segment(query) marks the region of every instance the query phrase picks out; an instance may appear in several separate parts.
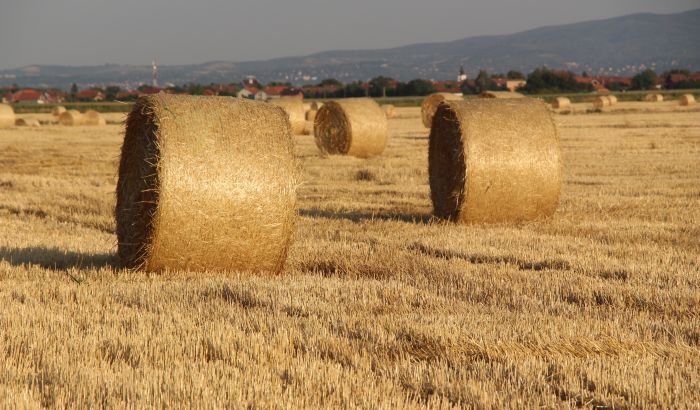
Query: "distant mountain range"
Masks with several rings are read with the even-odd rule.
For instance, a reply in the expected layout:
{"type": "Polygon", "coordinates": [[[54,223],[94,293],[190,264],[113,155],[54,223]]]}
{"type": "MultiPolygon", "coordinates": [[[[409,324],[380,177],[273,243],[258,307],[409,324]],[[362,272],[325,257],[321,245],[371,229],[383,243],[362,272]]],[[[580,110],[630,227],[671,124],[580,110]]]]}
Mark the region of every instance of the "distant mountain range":
{"type": "MultiPolygon", "coordinates": [[[[578,73],[585,70],[590,74],[631,75],[645,68],[651,68],[659,72],[672,68],[685,68],[694,71],[700,70],[700,8],[692,11],[668,15],[638,14],[602,20],[539,28],[509,35],[471,37],[449,42],[417,44],[378,50],[344,50],[323,52],[301,57],[280,58],[263,61],[236,62],[218,61],[194,65],[162,66],[158,68],[159,84],[214,83],[227,83],[238,82],[247,75],[254,75],[263,82],[288,81],[295,84],[316,83],[325,78],[334,78],[346,83],[357,80],[365,80],[381,75],[404,81],[419,78],[442,80],[455,79],[461,64],[472,78],[481,68],[493,73],[517,70],[526,74],[536,67],[544,66],[571,70],[578,73]]],[[[0,86],[16,83],[22,86],[68,88],[74,82],[80,86],[117,84],[128,87],[151,83],[151,65],[141,66],[108,64],[100,66],[84,66],[80,67],[40,65],[0,71],[0,86]]]]}

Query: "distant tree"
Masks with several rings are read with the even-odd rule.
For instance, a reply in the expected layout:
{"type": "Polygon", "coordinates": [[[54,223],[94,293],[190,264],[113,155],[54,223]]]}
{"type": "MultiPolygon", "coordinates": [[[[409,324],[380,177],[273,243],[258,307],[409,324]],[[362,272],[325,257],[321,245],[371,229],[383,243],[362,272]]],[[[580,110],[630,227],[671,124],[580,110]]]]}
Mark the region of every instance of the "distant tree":
{"type": "Polygon", "coordinates": [[[632,77],[631,88],[637,90],[648,90],[654,88],[656,84],[657,76],[655,72],[651,69],[647,69],[632,77]]]}
{"type": "Polygon", "coordinates": [[[430,81],[422,79],[415,79],[408,82],[404,88],[406,92],[402,95],[419,96],[424,96],[435,92],[436,91],[433,85],[430,81]]]}
{"type": "Polygon", "coordinates": [[[107,86],[105,90],[105,99],[111,101],[116,99],[116,95],[122,90],[119,86],[107,86]]]}
{"type": "Polygon", "coordinates": [[[377,76],[369,81],[371,87],[370,92],[375,96],[387,97],[386,91],[388,86],[393,80],[393,79],[387,77],[381,76],[377,76]]]}
{"type": "Polygon", "coordinates": [[[76,94],[77,94],[79,90],[77,84],[75,83],[73,83],[70,88],[69,95],[68,97],[69,101],[75,101],[76,99],[76,94]]]}
{"type": "Polygon", "coordinates": [[[289,82],[277,82],[273,81],[268,83],[267,86],[273,87],[277,86],[281,86],[292,87],[292,84],[289,82]]]}
{"type": "Polygon", "coordinates": [[[484,91],[488,90],[490,82],[491,84],[489,73],[485,70],[480,70],[475,80],[476,87],[475,89],[475,93],[480,93],[484,91]]]}
{"type": "Polygon", "coordinates": [[[663,75],[680,74],[688,76],[690,75],[690,71],[687,69],[671,69],[663,74],[663,75]]]}
{"type": "Polygon", "coordinates": [[[589,73],[588,75],[587,71],[584,70],[582,73],[582,77],[587,78],[589,77],[589,73]]]}
{"type": "Polygon", "coordinates": [[[329,78],[321,81],[318,85],[320,87],[326,87],[331,86],[342,87],[343,85],[341,82],[333,78],[329,78]]]}
{"type": "Polygon", "coordinates": [[[569,92],[584,92],[592,90],[591,85],[578,83],[575,79],[574,73],[567,71],[555,71],[544,67],[536,69],[527,76],[527,82],[525,86],[519,89],[523,92],[533,94],[569,92]]]}
{"type": "Polygon", "coordinates": [[[509,70],[506,75],[507,79],[516,80],[526,79],[525,78],[525,76],[521,72],[513,70],[509,70]]]}

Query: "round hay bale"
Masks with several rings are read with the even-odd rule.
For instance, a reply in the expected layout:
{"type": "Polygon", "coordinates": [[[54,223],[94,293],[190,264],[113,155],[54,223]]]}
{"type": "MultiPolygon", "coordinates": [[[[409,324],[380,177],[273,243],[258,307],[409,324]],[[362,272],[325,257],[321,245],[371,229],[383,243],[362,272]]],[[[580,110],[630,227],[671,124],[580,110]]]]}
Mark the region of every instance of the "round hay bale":
{"type": "Polygon", "coordinates": [[[375,101],[369,98],[351,98],[326,102],[318,112],[314,124],[314,132],[316,145],[325,154],[332,154],[349,155],[364,158],[375,156],[381,154],[387,145],[388,137],[388,127],[385,113],[375,101]]]}
{"type": "Polygon", "coordinates": [[[396,114],[395,113],[395,106],[391,104],[385,104],[380,107],[384,110],[384,112],[387,118],[394,118],[396,114]]]}
{"type": "Polygon", "coordinates": [[[61,125],[68,126],[76,126],[84,124],[84,119],[83,114],[76,110],[68,110],[58,115],[58,121],[61,125]]]}
{"type": "Polygon", "coordinates": [[[500,99],[507,98],[507,99],[514,98],[526,98],[523,94],[517,92],[503,91],[484,91],[477,95],[480,98],[502,98],[500,99]]]}
{"type": "Polygon", "coordinates": [[[98,111],[92,110],[88,110],[83,114],[84,120],[84,125],[97,126],[102,126],[106,125],[106,120],[98,111]]]}
{"type": "Polygon", "coordinates": [[[695,104],[696,100],[692,94],[685,94],[680,97],[679,101],[681,106],[687,106],[695,104]]]}
{"type": "Polygon", "coordinates": [[[662,102],[663,100],[663,95],[659,94],[647,94],[644,99],[644,101],[649,102],[662,102]]]}
{"type": "Polygon", "coordinates": [[[312,109],[310,103],[305,102],[303,103],[304,111],[307,112],[312,109]]]}
{"type": "Polygon", "coordinates": [[[315,110],[317,111],[322,107],[324,103],[319,101],[313,101],[312,103],[311,101],[310,108],[311,110],[315,110]]]}
{"type": "Polygon", "coordinates": [[[618,103],[618,100],[616,96],[614,95],[608,95],[607,97],[609,101],[610,105],[614,105],[618,103]]]}
{"type": "Polygon", "coordinates": [[[556,128],[548,110],[542,101],[535,99],[511,99],[505,100],[473,99],[465,101],[447,101],[438,107],[429,138],[429,180],[434,213],[438,217],[461,223],[478,223],[517,222],[551,216],[557,208],[562,183],[559,142],[556,128]]]}
{"type": "Polygon", "coordinates": [[[313,122],[317,114],[317,110],[312,109],[308,111],[307,111],[305,116],[305,120],[308,122],[309,121],[313,122]]]}
{"type": "Polygon", "coordinates": [[[305,124],[305,128],[302,134],[303,135],[313,135],[314,123],[313,121],[306,121],[305,124]]]}
{"type": "Polygon", "coordinates": [[[11,127],[15,125],[15,114],[11,105],[5,104],[0,103],[0,128],[11,127]]]}
{"type": "Polygon", "coordinates": [[[607,96],[598,96],[593,102],[594,107],[597,108],[602,108],[606,107],[610,105],[610,101],[607,96]]]}
{"type": "Polygon", "coordinates": [[[427,128],[431,128],[432,121],[434,114],[437,109],[438,105],[443,101],[448,100],[448,101],[455,100],[463,100],[462,96],[449,93],[433,93],[428,96],[422,101],[421,108],[421,114],[423,125],[427,128]]]}
{"type": "Polygon", "coordinates": [[[299,98],[295,97],[284,97],[280,98],[269,100],[270,103],[282,108],[287,114],[294,134],[302,134],[305,126],[305,113],[303,101],[299,98]]]}
{"type": "Polygon", "coordinates": [[[57,117],[58,116],[62,113],[66,111],[66,108],[63,106],[55,106],[52,110],[52,115],[57,117]]]}
{"type": "Polygon", "coordinates": [[[37,119],[17,118],[15,120],[15,125],[18,126],[39,127],[40,127],[40,123],[37,119]]]}
{"type": "Polygon", "coordinates": [[[230,271],[239,270],[281,272],[292,237],[296,213],[295,207],[298,170],[294,157],[291,129],[284,111],[270,104],[231,98],[155,94],[138,100],[126,121],[126,131],[120,159],[115,215],[119,257],[124,266],[152,271],[175,269],[230,271]]]}
{"type": "Polygon", "coordinates": [[[552,108],[559,109],[567,109],[571,108],[571,102],[569,98],[563,97],[556,97],[552,103],[552,108]]]}

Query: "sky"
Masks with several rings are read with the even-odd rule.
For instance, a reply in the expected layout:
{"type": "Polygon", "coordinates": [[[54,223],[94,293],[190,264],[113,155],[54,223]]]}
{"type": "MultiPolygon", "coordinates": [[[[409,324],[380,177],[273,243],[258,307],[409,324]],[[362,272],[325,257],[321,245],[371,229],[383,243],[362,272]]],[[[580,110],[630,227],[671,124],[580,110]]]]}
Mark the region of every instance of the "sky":
{"type": "Polygon", "coordinates": [[[669,14],[700,8],[700,0],[486,0],[475,2],[460,0],[235,0],[0,0],[0,69],[20,68],[29,65],[67,65],[72,66],[114,64],[149,65],[154,57],[162,65],[196,64],[211,61],[245,61],[305,55],[317,52],[342,49],[378,49],[427,42],[450,41],[472,36],[508,34],[539,27],[608,18],[642,12],[669,14]]]}

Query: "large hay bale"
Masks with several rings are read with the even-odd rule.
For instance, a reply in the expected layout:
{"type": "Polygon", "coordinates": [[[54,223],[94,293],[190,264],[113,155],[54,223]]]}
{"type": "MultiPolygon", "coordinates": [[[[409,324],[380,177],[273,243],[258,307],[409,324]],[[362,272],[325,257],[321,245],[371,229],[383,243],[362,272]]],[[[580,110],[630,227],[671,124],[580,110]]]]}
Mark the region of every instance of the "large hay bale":
{"type": "Polygon", "coordinates": [[[693,105],[696,101],[693,95],[691,94],[685,94],[680,97],[679,102],[680,100],[680,105],[685,106],[693,105]]]}
{"type": "Polygon", "coordinates": [[[68,110],[58,115],[58,121],[61,125],[70,126],[76,126],[83,125],[85,120],[83,114],[76,110],[68,110]]]}
{"type": "Polygon", "coordinates": [[[84,120],[84,125],[97,126],[102,126],[106,125],[106,120],[98,111],[92,110],[88,110],[83,114],[84,120]]]}
{"type": "Polygon", "coordinates": [[[120,163],[115,214],[119,256],[124,266],[154,271],[171,269],[279,272],[283,267],[292,236],[296,215],[295,204],[298,179],[290,125],[282,109],[266,103],[222,97],[203,97],[157,94],[139,99],[128,116],[120,163]]]}
{"type": "Polygon", "coordinates": [[[385,114],[387,118],[394,118],[396,114],[395,113],[395,106],[391,104],[383,104],[385,105],[381,105],[381,107],[384,111],[385,114]]]}
{"type": "Polygon", "coordinates": [[[429,177],[434,213],[438,217],[461,223],[483,222],[487,223],[527,221],[552,215],[558,204],[562,180],[560,160],[559,140],[555,126],[550,114],[543,102],[535,99],[511,99],[505,100],[474,99],[466,101],[446,101],[438,107],[429,138],[429,177]]]}
{"type": "Polygon", "coordinates": [[[664,100],[663,95],[659,94],[651,93],[653,94],[647,94],[644,99],[644,101],[649,102],[661,102],[664,100]]]}
{"type": "Polygon", "coordinates": [[[610,101],[607,96],[597,96],[593,102],[594,107],[597,108],[603,108],[609,106],[610,106],[610,101]]]}
{"type": "Polygon", "coordinates": [[[556,97],[552,103],[552,107],[556,109],[566,109],[571,108],[571,102],[569,98],[563,97],[556,97]]]}
{"type": "Polygon", "coordinates": [[[433,93],[428,96],[422,101],[421,108],[421,114],[423,125],[427,128],[431,127],[433,117],[438,106],[442,101],[463,100],[463,96],[449,93],[433,93]]]}
{"type": "Polygon", "coordinates": [[[610,105],[614,105],[618,103],[618,100],[616,96],[614,95],[608,95],[607,97],[609,101],[610,105]]]}
{"type": "Polygon", "coordinates": [[[317,114],[317,110],[312,109],[308,111],[307,110],[305,117],[305,119],[308,123],[309,121],[313,122],[317,114]]]}
{"type": "Polygon", "coordinates": [[[52,115],[57,117],[58,116],[67,110],[66,109],[64,106],[55,106],[52,110],[52,115]]]}
{"type": "Polygon", "coordinates": [[[40,127],[40,123],[37,119],[21,118],[16,118],[15,121],[15,125],[18,126],[36,127],[40,127]]]}
{"type": "Polygon", "coordinates": [[[302,134],[305,126],[305,113],[303,100],[297,97],[283,97],[269,100],[270,103],[282,108],[287,114],[294,134],[302,134]]]}
{"type": "Polygon", "coordinates": [[[15,125],[15,114],[13,108],[9,105],[0,103],[0,128],[11,127],[15,125]]]}
{"type": "Polygon", "coordinates": [[[504,98],[508,99],[513,98],[526,98],[523,94],[517,92],[503,91],[484,91],[477,95],[480,98],[498,98],[502,99],[504,98]]]}
{"type": "Polygon", "coordinates": [[[367,98],[352,98],[326,102],[318,111],[314,124],[314,132],[316,145],[325,154],[334,154],[349,155],[364,158],[375,156],[381,154],[387,145],[388,137],[388,129],[387,120],[384,112],[374,100],[367,98]]]}

